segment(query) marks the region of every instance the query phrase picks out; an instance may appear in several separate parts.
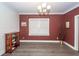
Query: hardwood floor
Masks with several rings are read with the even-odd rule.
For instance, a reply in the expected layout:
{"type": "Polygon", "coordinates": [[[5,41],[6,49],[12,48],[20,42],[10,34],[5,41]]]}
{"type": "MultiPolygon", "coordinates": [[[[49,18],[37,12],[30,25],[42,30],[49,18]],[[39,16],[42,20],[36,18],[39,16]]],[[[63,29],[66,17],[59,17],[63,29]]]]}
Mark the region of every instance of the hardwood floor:
{"type": "Polygon", "coordinates": [[[12,53],[7,53],[2,56],[79,56],[79,53],[76,51],[75,51],[67,46],[66,45],[60,46],[60,43],[52,43],[40,42],[42,43],[36,42],[30,42],[26,43],[20,43],[20,46],[12,53]]]}

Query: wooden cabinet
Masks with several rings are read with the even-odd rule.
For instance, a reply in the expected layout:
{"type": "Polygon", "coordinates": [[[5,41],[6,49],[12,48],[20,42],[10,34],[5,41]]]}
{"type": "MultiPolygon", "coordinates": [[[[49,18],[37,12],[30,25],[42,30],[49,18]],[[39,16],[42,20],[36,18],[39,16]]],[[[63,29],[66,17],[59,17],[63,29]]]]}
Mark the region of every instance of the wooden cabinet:
{"type": "Polygon", "coordinates": [[[13,51],[20,45],[19,38],[19,33],[18,32],[16,33],[9,33],[5,35],[6,39],[6,51],[7,53],[11,53],[13,51]]]}

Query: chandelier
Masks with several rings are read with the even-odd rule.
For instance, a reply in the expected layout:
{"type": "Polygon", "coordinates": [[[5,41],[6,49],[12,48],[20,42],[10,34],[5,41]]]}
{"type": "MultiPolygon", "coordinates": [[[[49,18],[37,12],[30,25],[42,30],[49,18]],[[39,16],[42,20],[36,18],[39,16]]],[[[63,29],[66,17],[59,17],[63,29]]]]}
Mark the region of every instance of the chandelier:
{"type": "Polygon", "coordinates": [[[44,3],[42,4],[37,7],[38,11],[38,13],[42,15],[46,15],[49,14],[50,10],[51,10],[51,6],[46,4],[47,3],[44,3]]]}

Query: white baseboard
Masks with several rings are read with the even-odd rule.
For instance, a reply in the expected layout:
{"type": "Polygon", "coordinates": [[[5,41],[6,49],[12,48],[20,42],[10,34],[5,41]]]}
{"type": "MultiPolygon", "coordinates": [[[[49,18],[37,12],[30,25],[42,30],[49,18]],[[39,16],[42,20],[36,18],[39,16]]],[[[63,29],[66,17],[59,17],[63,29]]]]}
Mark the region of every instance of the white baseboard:
{"type": "Polygon", "coordinates": [[[0,50],[0,56],[4,54],[5,53],[4,49],[2,50],[0,50]]]}
{"type": "Polygon", "coordinates": [[[63,43],[71,48],[76,51],[79,51],[73,47],[75,46],[73,46],[68,43],[64,41],[63,42],[63,43]]]}
{"type": "MultiPolygon", "coordinates": [[[[60,41],[58,40],[20,40],[20,42],[51,42],[56,43],[60,43],[60,41]]],[[[63,43],[71,48],[76,51],[77,51],[79,50],[75,49],[75,47],[64,41],[63,42],[63,43]]]]}
{"type": "Polygon", "coordinates": [[[59,43],[61,41],[57,40],[20,40],[20,42],[48,42],[59,43]]]}

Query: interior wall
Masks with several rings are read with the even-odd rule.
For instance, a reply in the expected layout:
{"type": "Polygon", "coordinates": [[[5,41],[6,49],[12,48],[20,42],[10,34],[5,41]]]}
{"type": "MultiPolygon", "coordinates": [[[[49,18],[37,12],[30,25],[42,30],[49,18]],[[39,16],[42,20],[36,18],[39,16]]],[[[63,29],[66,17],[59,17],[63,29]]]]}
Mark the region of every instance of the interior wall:
{"type": "Polygon", "coordinates": [[[64,26],[63,26],[65,34],[65,40],[64,38],[65,41],[73,46],[74,46],[74,19],[75,15],[78,15],[79,13],[79,7],[75,9],[70,11],[71,12],[66,13],[65,15],[64,13],[64,18],[63,22],[64,22],[63,24],[64,26]],[[67,29],[65,27],[65,23],[67,20],[70,22],[70,27],[71,28],[67,29]]]}
{"type": "Polygon", "coordinates": [[[19,30],[19,18],[18,13],[9,7],[1,3],[0,4],[0,33],[5,33],[14,32],[18,32],[19,30]]]}
{"type": "Polygon", "coordinates": [[[34,36],[28,36],[28,26],[26,27],[20,27],[20,37],[21,35],[20,39],[22,40],[23,39],[27,40],[28,38],[28,40],[31,39],[36,40],[34,39],[39,40],[41,39],[42,40],[46,39],[44,40],[56,40],[57,37],[59,32],[61,31],[64,32],[64,41],[65,41],[73,46],[74,46],[74,16],[79,14],[79,7],[76,8],[63,15],[54,15],[46,16],[32,15],[20,15],[20,22],[24,21],[28,23],[28,18],[33,17],[33,18],[36,17],[49,17],[50,19],[50,36],[46,37],[43,36],[43,37],[38,36],[40,37],[34,36]],[[68,29],[66,29],[65,22],[68,21],[70,22],[70,28],[68,29]],[[60,28],[61,28],[61,29],[60,30],[60,28]]]}
{"type": "Polygon", "coordinates": [[[56,39],[58,35],[62,28],[62,25],[63,21],[62,23],[63,15],[20,15],[20,39],[23,40],[58,40],[56,39]],[[30,18],[49,18],[50,19],[49,22],[50,29],[49,27],[50,32],[49,30],[50,34],[49,36],[29,36],[28,33],[29,32],[28,25],[29,24],[28,19],[30,18]],[[27,24],[27,26],[22,27],[21,24],[21,22],[26,22],[27,24]]]}
{"type": "Polygon", "coordinates": [[[18,13],[14,11],[14,10],[7,6],[2,3],[0,3],[0,54],[1,56],[4,52],[5,54],[5,33],[15,32],[19,32],[19,18],[18,13]]]}

